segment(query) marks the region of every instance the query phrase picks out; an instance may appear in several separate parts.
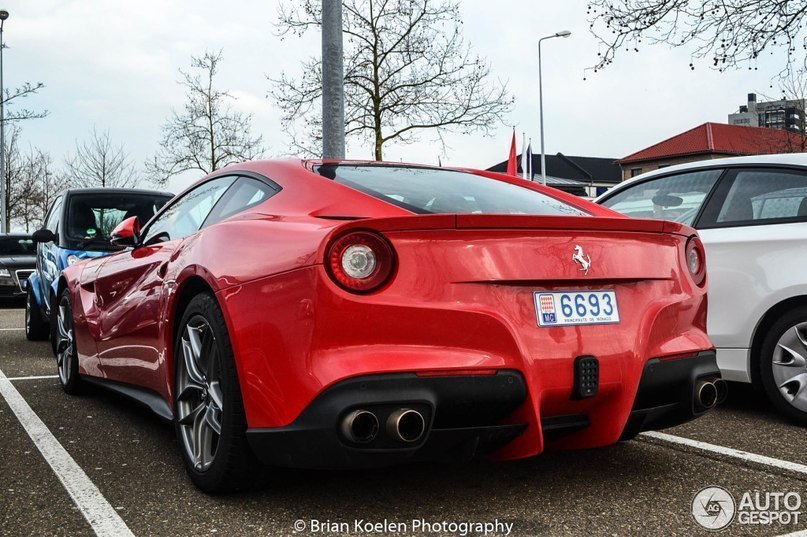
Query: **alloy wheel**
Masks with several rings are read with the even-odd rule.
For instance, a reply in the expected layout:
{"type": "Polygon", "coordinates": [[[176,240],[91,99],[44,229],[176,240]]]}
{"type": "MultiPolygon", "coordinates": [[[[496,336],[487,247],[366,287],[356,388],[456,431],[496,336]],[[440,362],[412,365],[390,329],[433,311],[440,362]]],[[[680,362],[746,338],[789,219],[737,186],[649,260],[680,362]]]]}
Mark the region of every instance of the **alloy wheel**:
{"type": "Polygon", "coordinates": [[[189,319],[183,330],[180,346],[181,350],[177,365],[177,415],[183,447],[191,460],[196,471],[206,471],[215,459],[222,429],[223,392],[221,386],[221,356],[218,343],[208,322],[204,317],[198,315],[189,319]]]}
{"type": "Polygon", "coordinates": [[[59,303],[57,317],[56,352],[58,374],[63,385],[69,384],[70,379],[72,363],[75,357],[74,333],[71,313],[68,300],[64,297],[59,303]]]}

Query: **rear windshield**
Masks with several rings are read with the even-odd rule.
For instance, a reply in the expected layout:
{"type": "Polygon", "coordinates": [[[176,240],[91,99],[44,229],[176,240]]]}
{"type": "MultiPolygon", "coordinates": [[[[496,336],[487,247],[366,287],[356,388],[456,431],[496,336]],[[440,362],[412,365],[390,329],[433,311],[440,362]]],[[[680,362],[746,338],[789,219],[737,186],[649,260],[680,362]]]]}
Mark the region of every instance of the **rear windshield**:
{"type": "Polygon", "coordinates": [[[461,171],[426,167],[339,164],[323,164],[316,167],[315,171],[323,176],[382,200],[419,214],[443,213],[460,214],[513,214],[538,215],[590,216],[586,212],[542,193],[504,182],[461,171]]]}
{"type": "Polygon", "coordinates": [[[33,240],[29,237],[0,237],[0,256],[30,256],[36,254],[36,246],[33,240]]]}
{"type": "Polygon", "coordinates": [[[64,228],[71,247],[77,249],[104,250],[115,249],[108,240],[112,231],[122,221],[136,215],[143,226],[172,197],[162,194],[124,194],[118,193],[102,194],[94,193],[92,194],[75,194],[70,196],[66,222],[64,228]]]}

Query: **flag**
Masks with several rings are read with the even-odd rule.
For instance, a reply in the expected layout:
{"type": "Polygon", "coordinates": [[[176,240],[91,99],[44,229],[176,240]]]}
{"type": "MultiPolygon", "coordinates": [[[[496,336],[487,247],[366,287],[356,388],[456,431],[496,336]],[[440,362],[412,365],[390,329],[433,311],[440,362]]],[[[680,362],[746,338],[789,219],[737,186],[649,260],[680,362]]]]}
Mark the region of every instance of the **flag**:
{"type": "Polygon", "coordinates": [[[528,146],[526,152],[527,158],[526,156],[528,172],[525,173],[525,178],[533,182],[535,178],[535,172],[532,164],[533,160],[533,156],[531,146],[531,138],[528,146]]]}
{"type": "Polygon", "coordinates": [[[526,136],[524,132],[522,134],[522,146],[521,161],[522,177],[526,180],[528,177],[528,166],[527,157],[525,149],[527,144],[526,143],[526,136]]]}
{"type": "Polygon", "coordinates": [[[509,175],[518,176],[518,164],[517,157],[516,140],[515,129],[513,129],[513,133],[512,137],[510,150],[507,168],[507,174],[509,175]]]}

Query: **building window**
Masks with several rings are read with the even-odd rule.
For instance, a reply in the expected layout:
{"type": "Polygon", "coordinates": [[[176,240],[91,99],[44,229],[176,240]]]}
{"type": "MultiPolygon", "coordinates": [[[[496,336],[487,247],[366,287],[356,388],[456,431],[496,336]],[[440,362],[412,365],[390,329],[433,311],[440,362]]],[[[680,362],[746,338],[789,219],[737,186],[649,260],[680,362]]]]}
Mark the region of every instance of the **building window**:
{"type": "Polygon", "coordinates": [[[630,171],[630,176],[633,177],[634,177],[642,173],[642,168],[632,168],[630,171]]]}

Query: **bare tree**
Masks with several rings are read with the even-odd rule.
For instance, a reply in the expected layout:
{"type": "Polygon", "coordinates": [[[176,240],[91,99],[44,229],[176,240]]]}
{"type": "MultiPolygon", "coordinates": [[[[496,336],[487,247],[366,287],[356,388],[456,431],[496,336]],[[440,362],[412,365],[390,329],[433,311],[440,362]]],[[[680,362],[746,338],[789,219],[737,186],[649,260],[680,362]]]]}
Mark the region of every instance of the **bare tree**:
{"type": "Polygon", "coordinates": [[[37,93],[41,89],[45,87],[44,83],[40,82],[36,83],[30,83],[26,82],[21,86],[14,88],[4,90],[3,101],[4,106],[9,107],[8,113],[6,112],[4,120],[10,122],[28,119],[45,118],[48,114],[48,110],[36,111],[25,108],[14,108],[19,101],[37,93]]]}
{"type": "Polygon", "coordinates": [[[174,110],[164,126],[159,150],[152,160],[145,162],[153,183],[164,184],[172,176],[191,170],[198,170],[206,174],[232,163],[258,158],[263,155],[262,136],[252,136],[250,132],[252,116],[233,110],[229,102],[236,98],[226,91],[214,88],[214,79],[218,71],[218,66],[222,59],[222,53],[206,52],[201,58],[192,57],[193,73],[180,70],[182,78],[179,83],[187,88],[187,101],[180,113],[174,110]]]}
{"type": "Polygon", "coordinates": [[[12,125],[6,128],[5,145],[3,149],[5,166],[3,181],[5,181],[5,205],[6,209],[5,218],[5,229],[9,231],[12,215],[18,214],[22,197],[19,186],[21,183],[20,178],[22,167],[22,156],[19,149],[20,128],[16,126],[12,125]]]}
{"type": "MultiPolygon", "coordinates": [[[[343,19],[345,67],[345,110],[346,136],[369,144],[375,160],[383,160],[383,146],[390,142],[407,144],[418,140],[418,132],[429,131],[442,141],[446,132],[472,133],[479,130],[486,134],[512,109],[513,100],[503,83],[492,80],[490,68],[486,61],[473,53],[462,37],[459,7],[457,0],[343,0],[343,19]]],[[[303,62],[301,76],[291,77],[284,73],[272,81],[271,96],[283,112],[282,124],[293,135],[292,146],[310,154],[321,145],[321,63],[318,57],[303,62]],[[298,125],[304,125],[301,134],[298,125]]],[[[282,36],[302,34],[321,25],[321,0],[304,0],[280,5],[278,27],[282,36]]]]}
{"type": "MultiPolygon", "coordinates": [[[[623,50],[638,50],[639,45],[661,43],[676,47],[688,47],[693,59],[707,59],[713,68],[720,70],[743,67],[756,70],[756,59],[764,52],[784,51],[782,74],[788,71],[798,58],[803,67],[805,59],[805,17],[807,13],[807,0],[589,0],[588,11],[592,32],[603,45],[595,69],[600,69],[612,63],[617,53],[623,50]]],[[[694,62],[689,65],[694,70],[694,62]]]]}
{"type": "Polygon", "coordinates": [[[41,226],[47,211],[55,198],[69,184],[61,177],[54,173],[50,154],[40,149],[30,146],[27,153],[23,153],[20,146],[21,129],[13,125],[9,130],[5,150],[6,166],[5,170],[6,190],[8,195],[7,230],[12,223],[24,228],[28,232],[41,226]]]}
{"type": "Polygon", "coordinates": [[[54,172],[53,163],[49,153],[37,148],[31,148],[25,162],[24,173],[32,181],[36,183],[35,211],[40,225],[44,224],[44,219],[56,196],[71,185],[64,175],[54,172]]]}
{"type": "Polygon", "coordinates": [[[134,163],[130,161],[123,145],[114,146],[108,131],[100,133],[93,127],[89,139],[81,143],[77,141],[74,153],[65,158],[65,177],[71,186],[80,188],[99,187],[133,187],[138,181],[134,163]]]}
{"type": "Polygon", "coordinates": [[[31,147],[28,153],[21,156],[19,169],[13,191],[15,195],[16,202],[11,215],[11,219],[22,226],[27,233],[41,226],[47,210],[55,197],[57,188],[61,190],[53,173],[49,154],[39,149],[31,147]]]}

